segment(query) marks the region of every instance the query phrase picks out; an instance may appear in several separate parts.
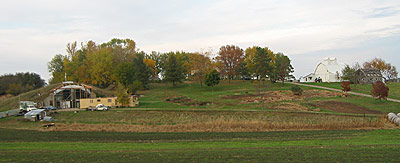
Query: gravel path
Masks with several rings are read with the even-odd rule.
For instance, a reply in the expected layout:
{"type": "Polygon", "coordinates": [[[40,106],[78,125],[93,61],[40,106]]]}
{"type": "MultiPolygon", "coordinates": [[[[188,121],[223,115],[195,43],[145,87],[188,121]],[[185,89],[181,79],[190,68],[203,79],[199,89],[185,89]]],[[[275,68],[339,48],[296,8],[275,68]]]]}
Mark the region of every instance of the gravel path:
{"type": "MultiPolygon", "coordinates": [[[[311,85],[298,83],[291,83],[287,82],[290,84],[292,84],[302,86],[317,88],[329,90],[333,91],[342,92],[342,90],[333,88],[331,88],[320,86],[311,85]]],[[[361,93],[353,92],[349,91],[351,92],[348,92],[348,94],[352,94],[354,95],[367,97],[374,98],[372,95],[365,94],[361,93]]],[[[400,100],[389,98],[386,99],[389,101],[400,103],[400,100]]]]}

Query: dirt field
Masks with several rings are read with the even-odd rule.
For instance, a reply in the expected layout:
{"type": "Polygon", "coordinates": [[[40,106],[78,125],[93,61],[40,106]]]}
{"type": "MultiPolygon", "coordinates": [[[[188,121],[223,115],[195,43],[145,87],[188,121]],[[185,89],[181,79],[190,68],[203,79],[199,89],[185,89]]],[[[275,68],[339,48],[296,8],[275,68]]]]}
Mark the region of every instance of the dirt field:
{"type": "Polygon", "coordinates": [[[223,97],[223,99],[239,99],[241,100],[240,104],[256,103],[260,103],[263,101],[266,103],[281,101],[302,100],[307,98],[318,97],[332,97],[341,96],[342,94],[343,93],[321,90],[305,90],[301,96],[293,95],[292,91],[287,90],[283,90],[285,91],[272,91],[262,92],[259,94],[252,94],[236,95],[232,95],[223,97]]]}
{"type": "Polygon", "coordinates": [[[189,98],[189,97],[183,96],[179,96],[181,97],[171,97],[165,100],[172,103],[180,104],[178,105],[193,106],[203,106],[208,105],[211,103],[209,102],[203,102],[192,99],[189,98]]]}
{"type": "Polygon", "coordinates": [[[382,114],[382,112],[376,110],[372,110],[364,107],[349,103],[345,102],[335,101],[321,101],[314,104],[309,104],[310,106],[322,108],[330,110],[337,112],[343,113],[347,113],[366,114],[382,114]]]}

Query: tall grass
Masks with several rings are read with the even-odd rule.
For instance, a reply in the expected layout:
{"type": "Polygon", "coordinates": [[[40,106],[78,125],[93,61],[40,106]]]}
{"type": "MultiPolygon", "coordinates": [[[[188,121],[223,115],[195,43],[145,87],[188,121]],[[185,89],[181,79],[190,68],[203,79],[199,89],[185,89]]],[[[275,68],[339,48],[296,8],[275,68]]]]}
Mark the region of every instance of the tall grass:
{"type": "Polygon", "coordinates": [[[279,112],[223,112],[225,111],[215,112],[210,111],[202,112],[176,111],[136,111],[129,113],[121,114],[117,117],[107,117],[96,115],[87,117],[91,119],[81,119],[78,117],[70,117],[67,119],[58,118],[63,122],[58,124],[49,130],[72,131],[103,131],[134,132],[255,132],[268,131],[291,130],[337,130],[344,129],[377,128],[384,127],[385,119],[378,116],[356,116],[342,115],[320,114],[293,113],[289,112],[285,113],[279,112]]]}

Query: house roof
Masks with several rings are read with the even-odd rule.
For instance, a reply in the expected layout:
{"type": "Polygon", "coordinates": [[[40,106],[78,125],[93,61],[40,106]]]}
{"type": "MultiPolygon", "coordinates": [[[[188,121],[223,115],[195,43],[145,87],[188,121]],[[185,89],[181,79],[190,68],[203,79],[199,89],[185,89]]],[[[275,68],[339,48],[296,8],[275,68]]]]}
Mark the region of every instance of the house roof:
{"type": "Polygon", "coordinates": [[[44,109],[34,109],[36,110],[32,110],[26,113],[25,115],[30,116],[39,114],[44,111],[46,110],[44,109]]]}
{"type": "Polygon", "coordinates": [[[369,76],[380,77],[382,76],[381,72],[377,69],[359,69],[358,71],[362,72],[365,76],[369,76]]]}
{"type": "Polygon", "coordinates": [[[336,72],[337,72],[341,73],[343,69],[345,66],[344,64],[337,62],[337,58],[327,58],[319,64],[323,64],[327,68],[328,72],[336,74],[336,72]]]}

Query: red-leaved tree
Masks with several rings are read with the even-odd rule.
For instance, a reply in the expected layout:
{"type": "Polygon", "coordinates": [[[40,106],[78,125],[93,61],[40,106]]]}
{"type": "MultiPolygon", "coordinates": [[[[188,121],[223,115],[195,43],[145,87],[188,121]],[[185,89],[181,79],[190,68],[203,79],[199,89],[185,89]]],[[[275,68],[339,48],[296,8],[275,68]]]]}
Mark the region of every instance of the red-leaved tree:
{"type": "Polygon", "coordinates": [[[383,99],[387,99],[388,95],[389,89],[382,81],[378,81],[373,84],[373,86],[372,95],[378,99],[380,100],[383,99]]]}

